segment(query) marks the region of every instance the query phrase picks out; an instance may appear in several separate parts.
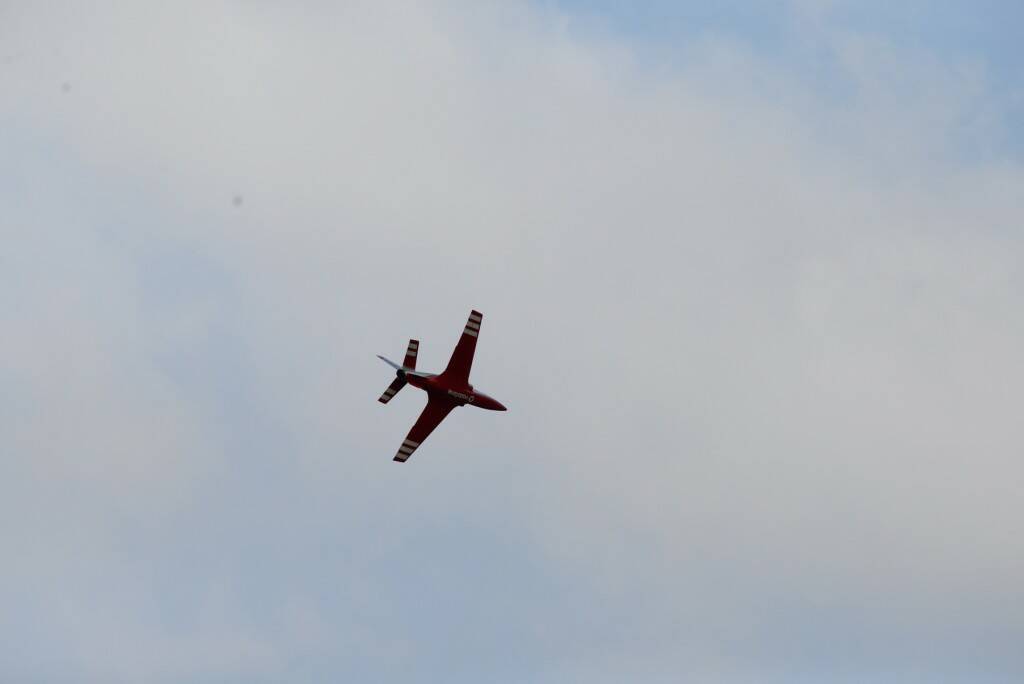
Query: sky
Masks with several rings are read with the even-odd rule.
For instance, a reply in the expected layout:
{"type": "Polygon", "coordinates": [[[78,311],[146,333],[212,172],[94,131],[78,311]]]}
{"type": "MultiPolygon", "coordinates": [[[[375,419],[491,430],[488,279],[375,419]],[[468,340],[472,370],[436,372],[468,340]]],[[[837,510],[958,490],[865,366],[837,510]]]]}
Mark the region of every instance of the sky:
{"type": "Polygon", "coordinates": [[[1024,305],[1024,90],[1018,2],[823,2],[623,3],[513,0],[508,2],[186,3],[0,3],[0,680],[32,682],[936,682],[1015,682],[1024,679],[1024,463],[1024,305]],[[375,401],[394,376],[374,355],[400,356],[409,338],[420,339],[420,368],[442,370],[471,308],[485,313],[471,381],[510,409],[505,413],[456,410],[404,466],[390,460],[425,402],[412,387],[384,406],[375,401]]]}

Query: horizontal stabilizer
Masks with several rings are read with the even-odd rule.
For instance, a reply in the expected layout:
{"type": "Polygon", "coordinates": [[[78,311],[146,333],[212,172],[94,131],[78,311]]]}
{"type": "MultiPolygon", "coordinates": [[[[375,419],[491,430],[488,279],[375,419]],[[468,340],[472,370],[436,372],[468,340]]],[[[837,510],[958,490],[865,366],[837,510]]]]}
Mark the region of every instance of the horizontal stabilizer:
{"type": "Polygon", "coordinates": [[[418,340],[410,339],[408,345],[404,361],[404,367],[408,369],[415,369],[419,343],[418,340]]]}
{"type": "Polygon", "coordinates": [[[396,394],[407,384],[405,378],[396,378],[378,399],[379,403],[387,404],[395,394],[396,394]]]}

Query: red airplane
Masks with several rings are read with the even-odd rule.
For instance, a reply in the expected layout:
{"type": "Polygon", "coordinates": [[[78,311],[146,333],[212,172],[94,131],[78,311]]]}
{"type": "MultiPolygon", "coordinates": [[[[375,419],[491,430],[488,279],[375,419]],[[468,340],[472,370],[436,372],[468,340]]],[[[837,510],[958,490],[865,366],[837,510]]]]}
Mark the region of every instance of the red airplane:
{"type": "Polygon", "coordinates": [[[506,407],[496,400],[474,389],[468,381],[483,314],[473,309],[470,314],[462,335],[456,345],[446,369],[440,375],[415,371],[419,343],[417,339],[409,341],[403,365],[398,365],[382,356],[377,356],[395,369],[397,377],[378,399],[386,405],[407,383],[428,392],[428,403],[396,454],[393,461],[405,462],[410,456],[452,410],[456,407],[468,405],[490,410],[505,411],[506,407]]]}

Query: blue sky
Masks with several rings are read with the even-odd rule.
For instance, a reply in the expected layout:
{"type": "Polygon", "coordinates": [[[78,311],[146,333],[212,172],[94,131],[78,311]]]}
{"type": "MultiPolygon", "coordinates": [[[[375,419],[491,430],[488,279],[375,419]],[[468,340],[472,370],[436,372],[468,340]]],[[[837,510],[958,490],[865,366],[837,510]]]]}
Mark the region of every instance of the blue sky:
{"type": "Polygon", "coordinates": [[[1020,50],[1012,39],[1022,11],[1011,3],[759,3],[679,4],[554,3],[467,5],[440,3],[289,6],[245,3],[47,8],[25,2],[0,10],[0,397],[0,679],[21,681],[590,682],[1019,681],[1023,673],[1020,408],[1024,363],[1020,50]],[[421,367],[441,369],[471,307],[485,312],[472,382],[510,407],[508,413],[458,410],[403,467],[390,458],[424,403],[410,388],[385,407],[375,401],[393,376],[374,354],[399,355],[409,337],[421,340],[421,367]]]}
{"type": "Polygon", "coordinates": [[[1019,158],[1024,148],[1024,106],[1022,102],[1024,63],[1017,27],[1024,21],[1024,8],[1018,3],[1001,0],[987,0],[975,3],[947,0],[936,2],[736,2],[702,3],[654,1],[636,4],[566,1],[541,4],[564,11],[574,29],[586,34],[605,34],[623,42],[640,58],[655,66],[692,58],[691,44],[713,36],[734,41],[767,63],[774,64],[814,87],[821,97],[849,93],[849,75],[838,62],[828,39],[842,35],[861,35],[881,40],[917,58],[923,55],[949,65],[968,65],[979,70],[987,82],[987,97],[998,100],[1004,119],[998,154],[1019,158]]]}
{"type": "Polygon", "coordinates": [[[710,32],[733,36],[772,59],[796,58],[801,45],[801,17],[818,17],[834,30],[863,32],[883,36],[911,48],[929,50],[945,57],[983,61],[996,78],[1019,85],[1021,56],[1016,26],[1024,11],[1018,3],[1001,0],[987,0],[971,3],[956,1],[886,3],[882,2],[749,2],[727,1],[714,4],[652,1],[628,6],[621,3],[565,0],[541,4],[559,8],[575,18],[594,22],[642,50],[658,47],[667,49],[710,32]]]}

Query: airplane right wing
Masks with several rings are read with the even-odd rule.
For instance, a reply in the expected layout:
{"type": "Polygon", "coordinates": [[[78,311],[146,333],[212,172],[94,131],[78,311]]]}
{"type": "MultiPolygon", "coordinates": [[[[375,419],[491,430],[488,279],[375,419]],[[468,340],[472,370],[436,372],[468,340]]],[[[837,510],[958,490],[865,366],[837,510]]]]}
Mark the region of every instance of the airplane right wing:
{"type": "Polygon", "coordinates": [[[457,405],[454,401],[442,396],[430,395],[427,404],[393,459],[394,461],[405,462],[418,447],[457,405]]]}

